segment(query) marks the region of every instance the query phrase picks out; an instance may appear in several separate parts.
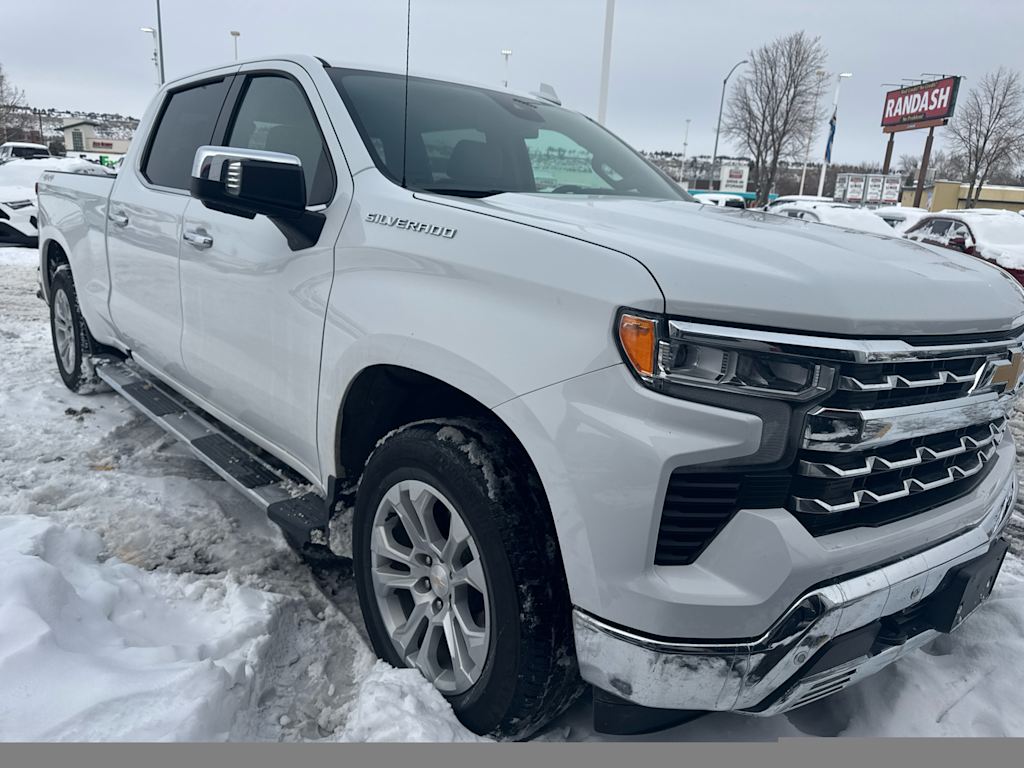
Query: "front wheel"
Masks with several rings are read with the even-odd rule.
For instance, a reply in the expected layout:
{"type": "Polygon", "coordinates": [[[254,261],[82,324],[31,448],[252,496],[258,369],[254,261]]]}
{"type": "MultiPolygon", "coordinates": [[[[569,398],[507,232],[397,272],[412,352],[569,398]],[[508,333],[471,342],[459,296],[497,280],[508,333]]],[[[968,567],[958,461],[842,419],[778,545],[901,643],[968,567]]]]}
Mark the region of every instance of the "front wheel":
{"type": "Polygon", "coordinates": [[[52,278],[50,308],[51,334],[58,370],[65,385],[74,392],[85,393],[94,389],[99,383],[90,361],[94,343],[80,309],[70,267],[63,265],[57,269],[52,278]]]}
{"type": "Polygon", "coordinates": [[[550,512],[517,444],[483,420],[456,422],[432,421],[409,425],[387,438],[372,454],[358,489],[353,525],[354,568],[362,611],[375,652],[394,666],[417,668],[449,701],[460,720],[473,731],[502,738],[525,738],[562,712],[581,689],[574,653],[570,603],[550,512]]]}

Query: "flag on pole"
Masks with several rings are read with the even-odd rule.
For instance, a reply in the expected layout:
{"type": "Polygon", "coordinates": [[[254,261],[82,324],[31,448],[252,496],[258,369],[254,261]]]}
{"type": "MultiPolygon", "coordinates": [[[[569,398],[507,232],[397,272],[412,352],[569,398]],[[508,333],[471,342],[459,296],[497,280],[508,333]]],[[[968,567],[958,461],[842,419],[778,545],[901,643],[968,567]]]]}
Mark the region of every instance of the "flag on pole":
{"type": "Polygon", "coordinates": [[[833,110],[833,114],[829,122],[829,134],[825,152],[825,163],[831,163],[831,154],[834,137],[836,129],[837,115],[837,107],[833,110]]]}

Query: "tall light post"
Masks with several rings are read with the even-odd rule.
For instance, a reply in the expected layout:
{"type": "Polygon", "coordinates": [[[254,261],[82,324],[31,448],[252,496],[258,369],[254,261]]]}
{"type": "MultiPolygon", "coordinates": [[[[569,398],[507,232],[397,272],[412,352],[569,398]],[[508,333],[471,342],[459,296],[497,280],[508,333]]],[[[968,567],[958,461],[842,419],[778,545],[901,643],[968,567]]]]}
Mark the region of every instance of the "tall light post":
{"type": "Polygon", "coordinates": [[[165,81],[164,54],[162,36],[162,22],[160,0],[156,0],[156,13],[157,19],[156,32],[156,36],[158,56],[158,71],[159,83],[162,87],[165,81]]]}
{"type": "Polygon", "coordinates": [[[830,122],[829,136],[826,145],[824,158],[819,179],[818,192],[819,197],[823,196],[825,178],[828,166],[830,162],[832,149],[836,128],[838,103],[841,85],[843,79],[852,77],[853,73],[845,72],[847,73],[840,73],[837,78],[837,86],[834,97],[833,106],[833,112],[830,122]]]}
{"type": "Polygon", "coordinates": [[[154,47],[152,58],[156,71],[157,81],[158,85],[162,84],[161,69],[158,53],[157,36],[157,29],[150,27],[140,27],[141,32],[152,34],[154,47]]]}
{"type": "Polygon", "coordinates": [[[504,87],[508,89],[509,79],[509,60],[513,52],[511,48],[503,48],[499,53],[504,57],[505,67],[504,87]]]}
{"type": "Polygon", "coordinates": [[[240,35],[240,31],[232,30],[228,33],[232,36],[234,45],[234,58],[236,62],[238,59],[238,39],[240,35]]]}
{"type": "Polygon", "coordinates": [[[610,64],[613,32],[614,10],[615,0],[606,0],[606,11],[600,85],[597,120],[601,125],[605,124],[608,96],[608,89],[610,74],[610,64]]]}
{"type": "Polygon", "coordinates": [[[730,78],[737,68],[748,63],[748,60],[742,60],[734,65],[723,80],[717,124],[715,141],[711,164],[709,184],[709,188],[713,190],[713,179],[715,172],[722,117],[724,106],[724,100],[727,84],[730,78]]]}
{"type": "Polygon", "coordinates": [[[814,135],[814,126],[818,117],[818,106],[820,98],[821,89],[827,74],[824,70],[820,69],[816,71],[817,79],[813,112],[807,139],[804,159],[799,190],[799,195],[803,195],[807,168],[809,160],[810,150],[814,135]]]}
{"type": "Polygon", "coordinates": [[[685,129],[682,155],[680,160],[679,181],[682,186],[684,179],[684,174],[685,160],[687,155],[688,141],[688,135],[691,119],[688,117],[685,121],[686,125],[685,129]]]}

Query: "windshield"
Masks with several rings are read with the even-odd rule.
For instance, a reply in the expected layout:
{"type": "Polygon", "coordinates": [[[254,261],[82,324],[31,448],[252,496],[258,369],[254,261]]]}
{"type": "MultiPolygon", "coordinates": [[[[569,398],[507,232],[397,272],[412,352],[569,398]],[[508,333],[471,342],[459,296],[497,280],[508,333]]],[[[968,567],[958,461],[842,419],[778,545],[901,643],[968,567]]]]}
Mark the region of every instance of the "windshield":
{"type": "Polygon", "coordinates": [[[1017,215],[1007,215],[1005,216],[980,216],[969,219],[969,223],[977,239],[983,244],[988,243],[992,244],[1024,246],[1024,218],[1017,215]]]}
{"type": "Polygon", "coordinates": [[[420,78],[409,78],[407,148],[403,153],[405,78],[400,75],[334,68],[328,70],[378,168],[392,180],[412,189],[480,197],[503,192],[620,196],[689,200],[693,199],[620,140],[584,116],[540,100],[525,98],[504,92],[420,78]]]}

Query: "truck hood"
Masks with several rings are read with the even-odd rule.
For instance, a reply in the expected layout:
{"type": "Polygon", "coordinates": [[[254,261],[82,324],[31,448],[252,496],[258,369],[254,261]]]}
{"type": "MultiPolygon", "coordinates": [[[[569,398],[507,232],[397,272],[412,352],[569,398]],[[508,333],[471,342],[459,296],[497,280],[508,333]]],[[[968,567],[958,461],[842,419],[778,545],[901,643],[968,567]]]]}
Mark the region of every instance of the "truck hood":
{"type": "Polygon", "coordinates": [[[446,203],[545,229],[619,251],[643,263],[663,290],[667,314],[731,324],[859,336],[942,335],[1005,330],[1024,314],[1024,294],[1009,275],[976,258],[890,236],[869,234],[760,212],[730,210],[681,201],[518,194],[503,194],[477,200],[446,198],[446,203]]]}

